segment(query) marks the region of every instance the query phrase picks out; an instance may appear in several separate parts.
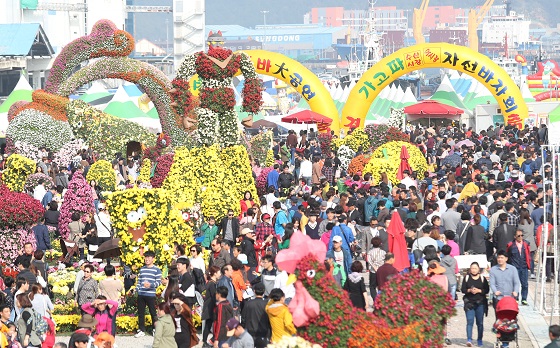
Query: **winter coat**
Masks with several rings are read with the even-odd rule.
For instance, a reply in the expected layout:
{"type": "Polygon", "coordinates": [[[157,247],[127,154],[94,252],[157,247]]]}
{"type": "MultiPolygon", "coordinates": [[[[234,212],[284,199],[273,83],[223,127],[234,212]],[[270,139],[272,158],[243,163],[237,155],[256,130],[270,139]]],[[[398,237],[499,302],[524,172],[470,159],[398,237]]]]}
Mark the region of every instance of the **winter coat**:
{"type": "Polygon", "coordinates": [[[267,304],[266,309],[272,330],[271,342],[274,343],[280,341],[283,336],[291,336],[296,333],[296,329],[293,323],[293,319],[292,315],[289,310],[287,305],[283,303],[275,303],[271,301],[267,304]]]}
{"type": "Polygon", "coordinates": [[[155,325],[155,333],[152,348],[177,348],[177,344],[175,340],[175,332],[176,330],[174,320],[169,314],[165,314],[165,315],[159,318],[155,325]]]}

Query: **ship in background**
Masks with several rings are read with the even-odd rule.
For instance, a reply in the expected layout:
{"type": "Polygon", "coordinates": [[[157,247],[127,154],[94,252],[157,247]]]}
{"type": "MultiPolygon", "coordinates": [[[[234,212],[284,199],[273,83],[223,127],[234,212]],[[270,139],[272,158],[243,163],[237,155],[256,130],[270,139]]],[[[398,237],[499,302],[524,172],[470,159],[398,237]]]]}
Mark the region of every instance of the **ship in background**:
{"type": "Polygon", "coordinates": [[[343,86],[349,85],[353,82],[357,82],[366,71],[378,62],[385,56],[393,52],[388,49],[392,40],[394,45],[393,36],[403,38],[407,28],[407,20],[402,14],[402,10],[390,10],[382,8],[373,8],[378,0],[368,0],[369,5],[367,11],[352,11],[348,17],[344,19],[349,30],[346,39],[347,43],[340,43],[333,45],[340,58],[344,59],[348,62],[347,73],[342,75],[339,79],[343,86]],[[392,19],[386,24],[376,16],[376,12],[385,12],[378,15],[392,19]],[[391,26],[400,28],[400,33],[394,34],[392,30],[388,30],[391,26]]]}

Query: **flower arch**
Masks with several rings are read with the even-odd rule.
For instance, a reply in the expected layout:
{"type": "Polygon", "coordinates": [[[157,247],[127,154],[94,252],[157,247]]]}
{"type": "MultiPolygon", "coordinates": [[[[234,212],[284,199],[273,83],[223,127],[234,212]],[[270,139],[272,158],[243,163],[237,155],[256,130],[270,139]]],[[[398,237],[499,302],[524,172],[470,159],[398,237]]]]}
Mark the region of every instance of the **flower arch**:
{"type": "Polygon", "coordinates": [[[172,141],[175,146],[183,145],[189,135],[182,129],[179,126],[180,119],[170,106],[171,102],[168,92],[172,87],[171,83],[167,78],[160,70],[149,64],[125,57],[108,57],[99,60],[81,69],[68,78],[66,81],[60,84],[58,93],[62,96],[67,97],[80,87],[96,80],[107,78],[115,78],[138,84],[145,92],[153,102],[158,113],[163,132],[171,137],[172,141]]]}
{"type": "Polygon", "coordinates": [[[92,58],[107,57],[127,57],[134,49],[134,38],[128,33],[117,28],[115,24],[108,20],[101,20],[95,23],[90,34],[79,38],[73,41],[64,47],[53,63],[50,73],[45,85],[45,92],[53,94],[58,94],[60,85],[71,75],[73,71],[79,64],[92,58]]]}

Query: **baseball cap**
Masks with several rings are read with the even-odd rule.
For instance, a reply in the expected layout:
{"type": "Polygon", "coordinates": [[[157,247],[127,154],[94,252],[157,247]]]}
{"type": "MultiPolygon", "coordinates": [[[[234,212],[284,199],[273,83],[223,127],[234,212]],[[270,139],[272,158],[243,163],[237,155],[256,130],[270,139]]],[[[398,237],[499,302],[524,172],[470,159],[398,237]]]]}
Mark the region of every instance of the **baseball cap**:
{"type": "Polygon", "coordinates": [[[337,235],[333,237],[333,242],[342,242],[342,237],[339,235],[337,235]]]}
{"type": "Polygon", "coordinates": [[[237,257],[237,258],[241,263],[245,265],[248,264],[248,260],[247,255],[243,254],[239,254],[237,257]]]}
{"type": "Polygon", "coordinates": [[[264,214],[263,214],[261,218],[262,218],[262,222],[263,221],[267,219],[270,219],[271,215],[270,217],[270,214],[266,213],[264,214]]]}
{"type": "Polygon", "coordinates": [[[254,231],[248,228],[243,228],[240,233],[240,235],[245,235],[245,234],[253,232],[254,231]]]}
{"type": "Polygon", "coordinates": [[[234,335],[234,332],[236,328],[240,325],[240,323],[237,319],[233,318],[232,318],[227,321],[226,326],[227,332],[227,336],[230,337],[234,335]]]}

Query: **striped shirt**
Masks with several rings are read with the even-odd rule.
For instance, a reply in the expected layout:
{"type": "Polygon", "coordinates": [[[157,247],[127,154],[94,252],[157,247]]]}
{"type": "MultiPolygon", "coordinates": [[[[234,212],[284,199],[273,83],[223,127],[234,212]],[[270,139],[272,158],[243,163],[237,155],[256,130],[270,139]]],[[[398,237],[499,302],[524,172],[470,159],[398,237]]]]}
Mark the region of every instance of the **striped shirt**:
{"type": "Polygon", "coordinates": [[[374,272],[375,273],[379,267],[385,263],[385,256],[386,252],[382,249],[378,247],[379,248],[373,248],[369,251],[367,255],[367,259],[369,267],[370,272],[374,272]]]}
{"type": "Polygon", "coordinates": [[[139,296],[156,297],[156,290],[159,285],[161,285],[162,273],[160,269],[156,266],[149,267],[145,266],[140,269],[138,277],[137,286],[137,291],[139,296]],[[150,283],[150,288],[145,288],[144,285],[145,281],[150,283]]]}

